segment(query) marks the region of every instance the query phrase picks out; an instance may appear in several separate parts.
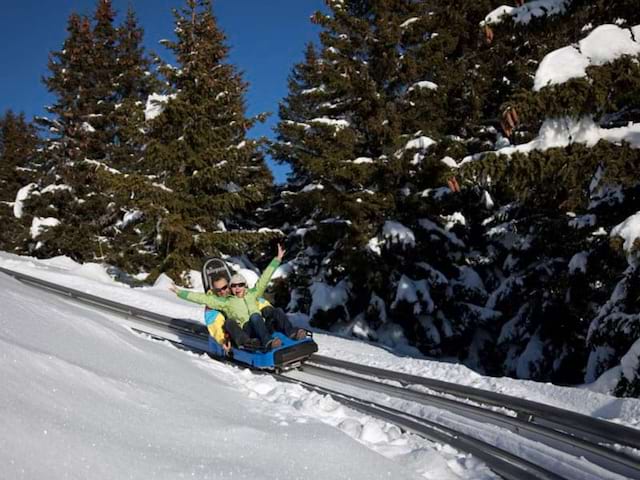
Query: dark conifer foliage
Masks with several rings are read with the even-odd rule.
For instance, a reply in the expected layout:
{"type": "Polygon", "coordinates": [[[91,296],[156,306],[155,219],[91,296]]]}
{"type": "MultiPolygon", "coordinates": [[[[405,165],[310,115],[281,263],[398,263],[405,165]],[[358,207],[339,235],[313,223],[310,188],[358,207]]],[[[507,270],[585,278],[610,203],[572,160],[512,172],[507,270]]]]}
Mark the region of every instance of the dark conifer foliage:
{"type": "Polygon", "coordinates": [[[426,43],[440,34],[431,20],[436,7],[425,2],[389,1],[329,1],[330,14],[317,13],[313,20],[323,27],[320,51],[309,45],[303,62],[295,67],[290,79],[289,94],[281,106],[277,142],[273,147],[274,157],[292,166],[289,188],[281,193],[288,219],[305,228],[292,230],[294,241],[301,240],[294,281],[298,283],[298,309],[313,309],[308,299],[316,281],[340,285],[349,291],[348,304],[331,311],[315,311],[316,324],[328,326],[337,317],[370,338],[377,338],[376,330],[392,328],[386,322],[400,324],[411,342],[430,354],[458,349],[460,336],[470,336],[471,326],[451,326],[446,310],[473,323],[479,318],[481,298],[468,291],[453,299],[451,283],[464,272],[453,264],[463,257],[464,242],[442,229],[439,215],[446,215],[456,203],[455,199],[447,205],[427,200],[426,190],[445,186],[448,168],[440,161],[446,149],[446,134],[455,129],[446,122],[447,106],[439,99],[448,97],[432,89],[449,88],[436,60],[445,54],[426,43]],[[418,291],[412,298],[403,296],[405,289],[418,291]],[[433,147],[441,140],[445,146],[433,147]]]}
{"type": "MultiPolygon", "coordinates": [[[[388,108],[393,105],[383,90],[388,72],[382,72],[381,57],[372,52],[376,26],[371,19],[380,13],[371,2],[328,2],[330,14],[316,13],[313,20],[322,27],[320,52],[309,44],[305,53],[305,61],[294,68],[289,84],[289,94],[280,108],[280,122],[277,129],[278,141],[273,147],[274,158],[291,164],[290,188],[281,194],[289,218],[304,228],[298,263],[301,292],[308,291],[314,280],[336,284],[348,278],[347,265],[364,253],[360,265],[367,264],[365,246],[393,205],[393,198],[383,181],[384,164],[397,147],[398,120],[388,108]],[[346,252],[352,253],[352,257],[336,258],[346,252]]],[[[343,308],[335,313],[343,320],[350,320],[348,312],[343,308]]],[[[302,304],[309,293],[299,293],[302,304]]],[[[306,310],[310,306],[307,302],[298,306],[306,310]]],[[[327,323],[317,317],[318,324],[327,323]]]]}
{"type": "Polygon", "coordinates": [[[52,116],[38,120],[48,130],[40,195],[30,197],[27,203],[28,211],[35,216],[57,219],[60,223],[45,230],[32,245],[33,254],[44,256],[65,254],[83,262],[96,258],[117,263],[123,256],[121,251],[131,238],[122,238],[121,227],[124,217],[131,214],[131,206],[128,201],[134,193],[122,184],[125,177],[120,174],[134,172],[140,162],[144,146],[143,130],[145,100],[158,84],[148,70],[149,64],[141,47],[142,33],[131,9],[121,27],[114,26],[115,13],[111,0],[98,0],[93,20],[73,14],[68,18],[68,36],[61,50],[51,54],[49,65],[50,74],[43,81],[57,99],[47,110],[52,116]]]}
{"type": "Polygon", "coordinates": [[[39,151],[40,143],[36,129],[31,123],[27,122],[23,113],[17,114],[8,109],[0,118],[0,218],[3,226],[0,230],[0,249],[22,253],[29,234],[29,218],[23,215],[22,207],[20,203],[22,199],[17,197],[20,190],[26,187],[26,191],[35,186],[34,182],[38,177],[37,172],[40,156],[39,151]]]}
{"type": "Polygon", "coordinates": [[[92,82],[92,90],[85,92],[89,96],[88,100],[91,104],[91,111],[86,119],[87,126],[90,130],[90,144],[87,154],[87,158],[110,163],[116,128],[113,118],[118,99],[115,86],[119,80],[118,63],[118,53],[116,49],[117,31],[114,24],[115,14],[110,0],[99,0],[94,17],[94,25],[92,31],[92,40],[93,56],[90,69],[87,74],[92,82]]]}
{"type": "MultiPolygon", "coordinates": [[[[486,282],[495,288],[488,305],[504,313],[498,344],[500,354],[495,359],[496,372],[528,378],[566,382],[593,381],[606,370],[617,365],[640,336],[640,330],[636,326],[639,311],[633,300],[637,275],[633,255],[623,250],[611,230],[637,211],[639,151],[628,146],[602,141],[593,147],[571,142],[567,147],[513,154],[508,156],[485,155],[465,167],[466,178],[482,181],[502,208],[485,222],[500,275],[486,282]]],[[[639,74],[637,58],[624,57],[586,69],[587,76],[538,89],[533,89],[533,79],[542,58],[550,52],[578,42],[599,25],[616,23],[623,28],[638,24],[640,18],[634,1],[620,1],[612,5],[599,2],[568,1],[566,13],[536,20],[524,25],[508,20],[492,26],[492,42],[486,51],[497,58],[510,58],[508,79],[510,86],[494,103],[500,124],[493,124],[496,130],[516,143],[523,143],[535,137],[546,120],[554,129],[592,121],[600,128],[612,128],[638,121],[639,74]]],[[[633,394],[638,384],[638,372],[626,371],[621,378],[619,393],[633,394]]]]}
{"type": "Polygon", "coordinates": [[[177,41],[165,43],[174,53],[179,66],[161,65],[160,69],[166,80],[169,97],[162,114],[152,121],[145,161],[147,173],[157,175],[157,181],[173,192],[166,205],[166,214],[159,221],[158,229],[159,241],[158,250],[164,259],[161,269],[177,276],[188,267],[196,267],[201,256],[219,252],[238,253],[268,239],[270,235],[238,230],[255,228],[251,218],[256,208],[267,199],[272,181],[260,148],[262,141],[249,139],[246,132],[262,117],[247,118],[244,100],[247,86],[233,65],[228,62],[228,47],[212,13],[210,0],[187,0],[185,9],[174,11],[177,41]]]}
{"type": "Polygon", "coordinates": [[[108,33],[105,23],[111,21],[104,7],[107,2],[100,1],[98,8],[98,42],[94,41],[94,34],[90,19],[73,14],[69,17],[68,36],[61,50],[51,54],[49,65],[50,75],[43,80],[48,88],[56,97],[55,103],[47,108],[52,117],[40,119],[40,123],[49,129],[46,151],[47,176],[43,178],[41,195],[31,196],[27,202],[29,212],[38,217],[55,218],[59,223],[43,232],[31,245],[34,254],[44,256],[65,254],[77,260],[90,260],[97,256],[100,244],[98,218],[105,214],[109,202],[94,174],[95,166],[90,163],[105,160],[108,116],[113,107],[111,98],[106,98],[108,85],[105,77],[113,63],[103,56],[110,55],[108,33]]]}
{"type": "Polygon", "coordinates": [[[183,283],[206,255],[247,254],[261,263],[272,250],[267,244],[284,232],[293,258],[276,292],[278,302],[288,302],[290,310],[309,314],[313,325],[437,357],[457,358],[481,372],[563,383],[593,382],[603,374],[619,396],[640,394],[640,241],[622,230],[640,225],[640,150],[635,136],[619,142],[615,133],[640,124],[640,56],[634,53],[588,64],[582,76],[543,84],[537,77],[546,56],[564,48],[582,49],[582,41],[600,26],[623,30],[637,44],[640,15],[636,0],[548,2],[543,10],[525,1],[499,18],[487,18],[502,1],[327,0],[327,9],[311,18],[321,29],[319,44],[306,46],[303,61],[293,67],[270,154],[292,168],[288,183],[275,189],[264,159],[266,140],[248,138],[248,130],[265,116],[247,117],[245,102],[247,85],[229,59],[225,36],[217,25],[210,0],[185,0],[185,7],[175,11],[175,40],[167,42],[177,65],[156,62],[163,81],[156,77],[142,46],[143,33],[131,8],[117,27],[111,0],[98,0],[92,18],[71,14],[63,47],[51,55],[45,83],[56,99],[39,125],[47,129],[43,149],[33,127],[22,116],[6,111],[0,123],[0,248],[44,257],[63,254],[80,261],[99,259],[133,273],[146,271],[152,281],[163,271],[183,283]]]}
{"type": "MultiPolygon", "coordinates": [[[[456,355],[484,372],[563,382],[592,380],[606,369],[616,365],[638,337],[635,332],[625,339],[613,332],[629,332],[637,311],[630,300],[637,276],[616,239],[603,234],[636,212],[638,149],[602,142],[595,147],[579,145],[500,157],[487,152],[533,139],[547,118],[570,122],[589,116],[603,129],[638,121],[638,60],[626,57],[587,69],[587,77],[534,91],[532,82],[542,59],[548,52],[576,43],[597,26],[607,22],[630,27],[640,22],[632,1],[620,1],[613,5],[584,1],[565,2],[566,11],[545,13],[519,24],[508,16],[489,24],[484,18],[502,2],[490,2],[328,1],[329,14],[317,13],[313,20],[323,27],[320,48],[308,47],[303,62],[295,66],[290,78],[289,91],[281,106],[274,157],[291,165],[292,174],[275,205],[287,213],[285,227],[300,249],[290,281],[297,286],[291,306],[312,313],[317,324],[375,338],[399,325],[408,341],[430,355],[456,355]],[[314,307],[312,298],[321,283],[349,293],[342,303],[325,312],[314,307]],[[448,169],[465,159],[463,170],[448,169]]],[[[619,390],[636,391],[632,379],[619,390]]]]}
{"type": "Polygon", "coordinates": [[[0,181],[2,185],[0,200],[10,202],[14,200],[18,189],[31,180],[38,164],[39,157],[38,152],[40,143],[35,126],[28,122],[23,113],[16,114],[11,110],[7,110],[0,118],[0,181]]]}
{"type": "Polygon", "coordinates": [[[102,230],[104,238],[108,240],[108,249],[101,252],[106,261],[128,272],[149,271],[155,266],[155,226],[157,219],[157,212],[165,202],[166,192],[155,185],[155,178],[145,175],[144,162],[147,128],[145,116],[146,103],[149,96],[160,89],[160,83],[151,67],[151,63],[142,46],[143,30],[138,24],[134,11],[130,7],[122,24],[116,28],[115,61],[112,91],[114,102],[109,127],[112,132],[107,144],[108,149],[106,164],[96,167],[96,174],[104,184],[110,200],[110,216],[102,230]]]}
{"type": "Polygon", "coordinates": [[[49,67],[50,75],[44,79],[46,86],[57,98],[53,105],[48,106],[47,110],[55,118],[40,118],[40,122],[47,128],[51,138],[48,157],[48,166],[56,168],[70,162],[83,159],[86,155],[87,151],[89,129],[85,123],[92,110],[91,100],[84,92],[90,92],[93,80],[85,72],[88,64],[86,60],[93,54],[90,19],[74,14],[69,17],[67,29],[68,35],[61,50],[50,54],[49,67]]]}
{"type": "Polygon", "coordinates": [[[116,62],[114,69],[117,73],[113,86],[115,98],[114,110],[112,115],[115,132],[109,143],[113,149],[109,165],[124,173],[133,173],[140,170],[146,142],[145,135],[145,105],[149,96],[160,89],[160,83],[152,69],[151,63],[142,46],[144,31],[139,25],[134,11],[130,7],[123,22],[116,30],[116,42],[115,46],[116,62]]]}

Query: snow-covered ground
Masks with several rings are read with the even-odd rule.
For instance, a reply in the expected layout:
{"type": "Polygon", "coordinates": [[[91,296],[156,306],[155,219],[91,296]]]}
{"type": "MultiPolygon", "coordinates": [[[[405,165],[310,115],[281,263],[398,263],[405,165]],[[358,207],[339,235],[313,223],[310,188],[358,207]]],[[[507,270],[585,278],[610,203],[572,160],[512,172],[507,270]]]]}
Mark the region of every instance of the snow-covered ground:
{"type": "MultiPolygon", "coordinates": [[[[469,456],[401,432],[398,428],[341,406],[328,397],[306,391],[298,386],[278,383],[271,377],[215,362],[207,357],[181,351],[169,344],[135,334],[121,324],[118,318],[25,285],[0,273],[0,459],[2,478],[305,478],[374,478],[481,479],[496,478],[486,467],[469,456]]],[[[479,376],[463,366],[401,355],[363,342],[315,332],[320,354],[398,371],[449,381],[526,398],[640,428],[640,400],[618,399],[597,392],[597,385],[570,389],[532,382],[479,376]]],[[[162,277],[154,287],[134,288],[115,282],[101,265],[93,264],[80,265],[66,258],[41,260],[0,253],[0,266],[123,303],[173,316],[201,321],[201,308],[176,299],[167,289],[168,280],[162,277]]]]}

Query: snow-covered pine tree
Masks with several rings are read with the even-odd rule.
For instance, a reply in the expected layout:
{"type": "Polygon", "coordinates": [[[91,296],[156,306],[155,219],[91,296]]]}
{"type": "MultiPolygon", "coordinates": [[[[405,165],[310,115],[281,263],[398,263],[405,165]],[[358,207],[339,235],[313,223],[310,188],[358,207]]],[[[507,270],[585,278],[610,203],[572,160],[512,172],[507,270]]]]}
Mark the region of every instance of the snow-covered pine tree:
{"type": "Polygon", "coordinates": [[[148,272],[157,265],[155,245],[156,226],[159,214],[171,193],[157,185],[154,177],[145,175],[144,158],[147,139],[145,111],[148,98],[160,88],[160,82],[151,70],[151,63],[142,45],[144,31],[139,25],[134,11],[130,7],[122,24],[116,28],[113,48],[115,55],[114,75],[112,93],[115,102],[109,116],[108,128],[112,134],[105,139],[107,152],[105,162],[96,165],[96,174],[101,180],[110,199],[109,209],[112,213],[103,230],[102,254],[107,262],[131,273],[148,272]]]}
{"type": "Polygon", "coordinates": [[[25,120],[24,113],[15,114],[12,110],[8,110],[0,118],[0,222],[4,226],[0,231],[0,249],[7,251],[15,251],[19,253],[24,253],[29,235],[29,219],[24,217],[22,209],[22,195],[17,195],[21,190],[25,193],[36,186],[33,182],[37,179],[37,172],[40,141],[35,126],[25,120]]]}
{"type": "Polygon", "coordinates": [[[115,16],[111,0],[98,0],[94,17],[92,32],[92,41],[93,55],[91,59],[85,58],[90,67],[86,73],[92,82],[91,90],[84,92],[91,104],[91,112],[85,119],[86,127],[89,131],[89,143],[85,158],[110,165],[112,160],[112,151],[115,146],[116,128],[114,120],[114,115],[118,101],[116,89],[119,81],[117,41],[117,31],[114,24],[115,16]]]}
{"type": "Polygon", "coordinates": [[[160,69],[166,78],[168,99],[161,114],[150,122],[149,144],[145,154],[146,173],[157,175],[157,181],[173,192],[163,217],[158,223],[158,251],[162,261],[160,269],[177,278],[190,268],[197,268],[203,256],[221,252],[230,253],[246,252],[276,235],[256,231],[252,218],[255,210],[269,195],[272,180],[260,147],[263,140],[248,139],[247,131],[264,116],[246,117],[244,99],[247,86],[234,66],[228,62],[228,49],[223,32],[217,27],[210,0],[187,0],[183,10],[174,10],[176,41],[166,41],[166,45],[174,54],[179,66],[161,65],[160,69]]]}
{"type": "Polygon", "coordinates": [[[605,5],[599,2],[559,1],[543,12],[528,3],[503,15],[489,15],[482,25],[492,33],[491,47],[508,59],[513,75],[505,75],[505,82],[513,85],[511,93],[503,97],[499,115],[499,131],[492,151],[516,142],[518,147],[467,158],[467,177],[483,180],[500,206],[498,213],[486,222],[488,238],[492,239],[495,265],[502,280],[492,293],[488,305],[504,313],[504,322],[498,343],[503,354],[505,373],[521,377],[566,382],[580,382],[584,373],[590,382],[609,367],[615,367],[627,353],[623,377],[625,385],[638,385],[638,355],[629,351],[640,336],[635,286],[638,280],[630,247],[625,248],[630,262],[609,247],[610,237],[616,245],[615,227],[636,214],[639,183],[632,173],[639,167],[640,151],[631,134],[638,120],[640,91],[638,59],[637,27],[640,17],[634,1],[623,1],[605,5]],[[504,48],[514,46],[510,54],[504,48]]]}
{"type": "Polygon", "coordinates": [[[144,31],[140,26],[133,9],[129,8],[122,24],[117,27],[116,60],[118,76],[115,88],[116,102],[113,114],[114,123],[117,128],[115,136],[110,143],[113,149],[109,165],[124,173],[135,173],[141,170],[141,165],[145,141],[145,107],[149,96],[160,89],[160,82],[152,71],[151,62],[147,55],[143,46],[144,31]]]}
{"type": "MultiPolygon", "coordinates": [[[[144,110],[147,97],[156,87],[157,83],[142,49],[142,32],[130,8],[121,27],[114,26],[115,14],[111,0],[98,0],[93,24],[89,18],[73,14],[69,17],[68,36],[61,50],[51,54],[49,65],[50,75],[43,80],[48,88],[56,97],[55,103],[46,109],[52,116],[38,120],[47,130],[43,169],[39,187],[25,202],[27,211],[34,216],[49,219],[31,246],[33,254],[44,256],[64,254],[81,261],[99,258],[135,271],[141,262],[130,262],[124,249],[133,245],[133,252],[137,254],[144,233],[134,230],[135,221],[141,217],[131,204],[131,200],[141,191],[152,188],[140,177],[127,178],[124,174],[132,174],[138,168],[144,149],[144,110]]],[[[148,251],[145,260],[149,263],[148,251]]]]}
{"type": "Polygon", "coordinates": [[[499,312],[483,307],[488,294],[483,279],[486,273],[483,254],[486,245],[480,233],[481,222],[487,214],[488,205],[479,189],[459,184],[451,169],[455,164],[452,158],[480,149],[487,126],[483,125],[487,93],[496,88],[486,70],[478,69],[477,55],[484,53],[484,45],[475,28],[489,2],[425,3],[421,9],[401,10],[398,66],[400,91],[396,101],[396,109],[401,120],[401,148],[393,156],[394,177],[397,182],[393,222],[387,221],[376,239],[388,264],[394,267],[388,272],[398,288],[381,297],[391,308],[390,319],[402,325],[408,340],[429,355],[456,356],[475,368],[485,370],[483,352],[487,350],[499,312]],[[402,238],[408,238],[411,248],[401,248],[402,238]]]}
{"type": "Polygon", "coordinates": [[[281,195],[292,230],[292,243],[299,245],[292,282],[297,283],[295,308],[311,313],[317,325],[329,326],[338,321],[351,321],[349,310],[364,311],[373,289],[362,266],[376,260],[374,254],[366,249],[367,241],[374,236],[393,206],[394,179],[383,177],[389,157],[398,149],[399,120],[393,108],[398,86],[393,82],[396,39],[387,44],[376,41],[385,20],[391,21],[389,27],[398,29],[399,22],[392,15],[387,2],[328,1],[329,13],[316,12],[312,20],[322,27],[320,52],[308,45],[303,62],[295,66],[290,78],[288,95],[280,106],[280,121],[277,127],[278,142],[273,146],[273,157],[290,165],[292,170],[288,185],[281,195]],[[341,300],[337,304],[317,310],[310,295],[330,289],[339,289],[331,295],[341,300]]]}
{"type": "MultiPolygon", "coordinates": [[[[443,76],[437,61],[445,56],[440,49],[424,46],[446,28],[431,20],[436,8],[423,2],[397,1],[329,1],[330,14],[317,13],[313,20],[322,26],[320,50],[309,44],[303,62],[295,66],[290,78],[289,93],[280,108],[277,143],[272,148],[275,159],[291,164],[292,174],[282,193],[280,206],[284,208],[292,242],[299,246],[290,281],[296,288],[291,307],[309,313],[318,326],[345,328],[356,335],[400,343],[406,337],[426,353],[459,352],[460,336],[471,328],[451,326],[447,311],[462,322],[494,315],[482,309],[481,281],[462,289],[463,278],[479,280],[476,274],[462,264],[460,269],[450,263],[463,258],[464,243],[448,230],[456,223],[445,219],[456,211],[428,199],[427,190],[446,185],[448,168],[441,160],[449,143],[434,141],[428,134],[446,140],[446,106],[434,80],[449,81],[447,65],[443,76]],[[431,58],[436,51],[441,57],[431,58]]],[[[461,203],[456,197],[451,204],[461,203]]]]}
{"type": "Polygon", "coordinates": [[[78,260],[92,259],[98,250],[98,231],[94,221],[106,210],[107,200],[95,192],[101,190],[93,175],[93,169],[85,160],[99,154],[99,146],[91,140],[95,130],[91,124],[99,114],[92,71],[92,62],[86,60],[93,57],[94,47],[91,23],[89,18],[73,14],[69,18],[67,30],[68,34],[61,50],[51,54],[49,64],[50,75],[43,80],[56,99],[47,109],[51,117],[37,119],[48,131],[44,153],[44,175],[41,181],[39,195],[31,195],[25,203],[28,212],[35,217],[48,218],[47,228],[42,228],[32,244],[32,254],[46,257],[59,254],[64,254],[78,260]]]}
{"type": "Polygon", "coordinates": [[[60,51],[51,52],[48,67],[51,74],[43,80],[49,91],[55,94],[57,98],[53,105],[48,106],[47,111],[55,118],[38,118],[38,122],[48,129],[49,138],[47,151],[47,167],[54,170],[70,161],[81,159],[85,156],[88,130],[84,125],[88,110],[89,101],[83,93],[91,89],[91,80],[83,70],[87,64],[86,59],[92,54],[91,25],[89,19],[74,13],[69,17],[67,29],[68,35],[60,51]]]}

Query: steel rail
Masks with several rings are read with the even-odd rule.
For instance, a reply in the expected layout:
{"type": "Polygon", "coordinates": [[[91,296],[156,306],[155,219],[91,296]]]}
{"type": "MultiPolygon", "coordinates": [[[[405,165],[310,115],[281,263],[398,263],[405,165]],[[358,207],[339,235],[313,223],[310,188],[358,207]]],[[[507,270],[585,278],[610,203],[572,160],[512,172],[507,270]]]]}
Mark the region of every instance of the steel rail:
{"type": "Polygon", "coordinates": [[[282,381],[299,385],[308,390],[331,396],[335,401],[353,409],[380,419],[385,420],[400,427],[406,431],[435,442],[449,445],[460,451],[468,453],[481,460],[494,472],[506,480],[566,480],[566,479],[529,461],[483,441],[428,420],[376,403],[359,399],[328,388],[319,386],[281,374],[275,374],[274,377],[282,381]]]}
{"type": "Polygon", "coordinates": [[[162,329],[168,329],[193,336],[207,336],[207,330],[205,326],[190,320],[174,318],[110,300],[72,288],[63,286],[19,272],[0,267],[0,271],[24,283],[44,289],[103,310],[119,314],[125,317],[151,324],[162,329]]]}
{"type": "Polygon", "coordinates": [[[384,394],[394,398],[434,407],[483,423],[490,423],[498,427],[507,429],[525,438],[542,443],[554,449],[588,461],[606,470],[634,480],[640,480],[640,461],[634,458],[611,449],[542,425],[531,423],[518,416],[512,417],[496,411],[454,399],[378,382],[371,379],[353,375],[349,373],[320,367],[307,363],[303,369],[305,373],[342,384],[356,387],[365,390],[384,394]]]}
{"type": "Polygon", "coordinates": [[[437,392],[467,399],[483,404],[514,410],[518,416],[525,418],[528,422],[547,426],[581,438],[590,442],[600,444],[623,445],[636,449],[640,449],[640,430],[635,429],[604,420],[532,401],[490,391],[409,374],[391,371],[345,361],[325,356],[315,355],[308,362],[320,366],[337,368],[360,374],[382,379],[398,382],[405,386],[420,385],[437,392]]]}

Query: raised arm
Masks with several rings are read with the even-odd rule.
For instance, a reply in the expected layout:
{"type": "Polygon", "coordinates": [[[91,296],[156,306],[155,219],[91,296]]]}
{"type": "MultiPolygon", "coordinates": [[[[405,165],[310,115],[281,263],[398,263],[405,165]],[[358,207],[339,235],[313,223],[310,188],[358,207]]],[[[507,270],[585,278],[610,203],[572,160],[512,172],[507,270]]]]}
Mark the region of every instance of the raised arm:
{"type": "Polygon", "coordinates": [[[280,264],[284,255],[286,251],[284,249],[281,244],[278,244],[278,252],[276,256],[270,263],[262,273],[255,286],[254,289],[256,292],[258,297],[262,296],[273,274],[280,264]]]}
{"type": "Polygon", "coordinates": [[[168,288],[180,298],[184,299],[191,302],[207,306],[214,309],[224,309],[227,303],[227,299],[213,295],[209,295],[205,293],[194,292],[177,288],[174,284],[168,288]]]}

